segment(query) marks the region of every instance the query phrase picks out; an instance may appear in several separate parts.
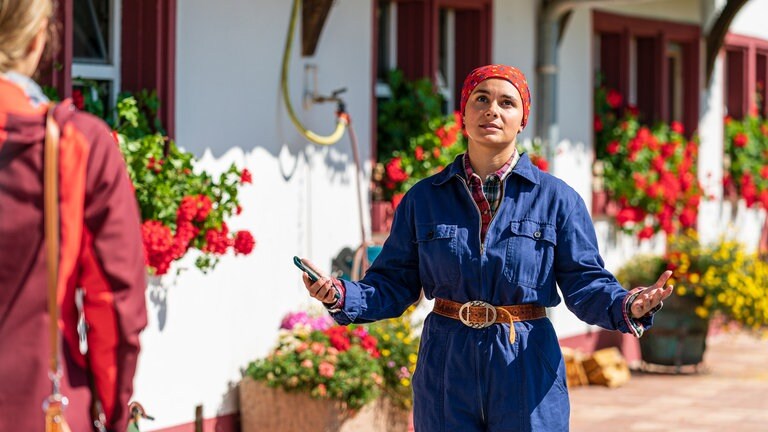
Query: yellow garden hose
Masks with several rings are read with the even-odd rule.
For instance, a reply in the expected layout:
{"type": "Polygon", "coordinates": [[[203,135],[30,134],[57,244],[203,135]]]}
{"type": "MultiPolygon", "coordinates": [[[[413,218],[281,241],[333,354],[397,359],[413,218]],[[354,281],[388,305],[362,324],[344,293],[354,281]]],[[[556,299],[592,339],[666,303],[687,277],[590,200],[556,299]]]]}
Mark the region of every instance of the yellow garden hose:
{"type": "Polygon", "coordinates": [[[338,118],[335,131],[330,135],[326,136],[322,136],[305,128],[298,119],[293,109],[290,99],[288,88],[288,68],[295,25],[298,17],[299,5],[302,0],[294,0],[293,3],[290,22],[283,56],[281,78],[281,88],[284,101],[291,120],[294,125],[305,138],[317,144],[324,145],[330,145],[334,144],[340,140],[348,123],[348,118],[341,107],[337,113],[338,118]]]}

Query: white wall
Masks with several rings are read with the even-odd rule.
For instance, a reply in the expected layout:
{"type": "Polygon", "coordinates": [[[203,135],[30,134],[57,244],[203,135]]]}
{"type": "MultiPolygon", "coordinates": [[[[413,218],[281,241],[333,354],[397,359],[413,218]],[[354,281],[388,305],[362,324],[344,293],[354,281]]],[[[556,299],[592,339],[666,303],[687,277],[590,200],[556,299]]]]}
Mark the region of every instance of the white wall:
{"type": "Polygon", "coordinates": [[[608,3],[595,6],[595,8],[602,11],[637,17],[698,24],[701,22],[701,0],[641,0],[643,1],[627,2],[617,2],[613,4],[608,3]]]}
{"type": "MultiPolygon", "coordinates": [[[[760,233],[765,216],[765,210],[746,209],[743,199],[734,205],[723,200],[722,181],[723,173],[722,156],[724,149],[723,144],[724,130],[723,119],[726,113],[725,109],[724,92],[727,84],[724,80],[724,60],[721,54],[717,59],[710,84],[702,89],[701,98],[699,177],[705,189],[705,195],[715,198],[701,203],[699,219],[699,226],[711,227],[701,231],[702,241],[715,241],[719,236],[724,235],[735,238],[753,250],[758,246],[760,233]]],[[[765,18],[768,14],[768,0],[750,0],[742,8],[733,20],[729,32],[768,40],[768,29],[765,25],[765,18]]]]}
{"type": "MultiPolygon", "coordinates": [[[[213,272],[205,276],[192,267],[193,256],[176,268],[189,267],[179,277],[168,277],[148,290],[150,325],[142,337],[143,349],[134,394],[158,419],[145,427],[161,428],[193,421],[195,405],[203,404],[205,418],[237,411],[234,387],[248,361],[265,355],[274,343],[280,318],[287,312],[312,304],[300,283],[299,273],[289,261],[293,255],[309,256],[327,270],[331,260],[344,246],[356,247],[360,241],[353,164],[348,135],[331,148],[310,144],[296,132],[286,113],[279,91],[281,57],[292,2],[281,0],[230,0],[226,7],[204,0],[185,0],[178,5],[177,36],[177,144],[203,157],[203,167],[217,173],[233,162],[252,171],[255,184],[242,190],[243,214],[230,222],[231,229],[251,229],[259,244],[248,257],[226,257],[213,272]]],[[[319,92],[326,94],[339,87],[347,87],[345,98],[358,136],[362,160],[369,160],[371,136],[371,93],[372,1],[336,0],[312,58],[300,58],[297,29],[290,65],[290,90],[295,109],[307,127],[322,134],[332,131],[334,105],[302,108],[301,97],[306,87],[305,64],[317,64],[319,92]]],[[[583,6],[572,13],[559,51],[558,108],[561,140],[556,147],[555,174],[577,190],[589,205],[591,201],[592,121],[592,34],[591,11],[583,6]]],[[[535,95],[536,1],[495,0],[492,62],[516,65],[524,72],[535,95]]],[[[713,186],[708,190],[718,198],[721,173],[719,158],[722,150],[722,74],[719,65],[711,89],[702,89],[700,176],[712,172],[713,186]]],[[[615,271],[638,251],[660,251],[662,238],[639,245],[635,239],[617,234],[607,221],[595,223],[600,249],[608,268],[615,271]]],[[[602,7],[612,12],[698,23],[703,20],[699,0],[682,0],[602,7]]],[[[761,30],[758,17],[765,17],[767,0],[751,0],[734,22],[734,31],[768,38],[768,31],[761,30]]],[[[560,338],[582,333],[589,329],[561,305],[550,314],[560,338]]],[[[700,225],[707,236],[724,226],[725,207],[718,201],[702,204],[700,225]]],[[[754,239],[760,213],[740,212],[744,235],[754,239]]],[[[536,122],[535,114],[520,139],[531,140],[536,122]]],[[[363,180],[366,210],[368,166],[363,180]]]]}
{"type": "MultiPolygon", "coordinates": [[[[230,0],[226,7],[206,0],[185,0],[178,3],[176,107],[177,144],[203,157],[203,167],[217,173],[233,162],[252,171],[254,184],[241,190],[242,215],[231,220],[230,229],[251,229],[258,243],[253,253],[245,257],[225,257],[214,271],[205,276],[193,267],[193,256],[181,264],[190,268],[177,277],[163,277],[162,286],[148,289],[150,324],[142,336],[143,347],[134,394],[158,419],[143,426],[157,429],[193,421],[195,406],[203,404],[205,418],[237,411],[234,387],[248,361],[265,355],[275,343],[281,316],[311,303],[300,281],[300,272],[290,263],[294,254],[309,257],[329,271],[331,259],[344,247],[357,247],[360,242],[354,166],[348,133],[335,146],[323,147],[309,143],[296,132],[285,110],[279,91],[281,60],[292,2],[277,0],[230,0]]],[[[290,91],[295,110],[308,128],[323,135],[333,131],[335,106],[329,104],[303,109],[301,100],[305,83],[304,66],[316,64],[319,92],[326,94],[337,88],[347,87],[344,97],[358,137],[362,161],[369,160],[371,136],[371,2],[340,0],[334,2],[313,57],[300,58],[300,29],[296,30],[290,66],[290,91]]],[[[369,170],[366,166],[363,191],[367,190],[369,170]]]]}
{"type": "Polygon", "coordinates": [[[768,17],[768,0],[749,0],[742,8],[732,22],[730,32],[764,39],[768,39],[768,28],[766,28],[766,17],[768,17]]]}
{"type": "Polygon", "coordinates": [[[519,68],[525,75],[534,100],[529,121],[519,139],[524,141],[532,139],[535,134],[537,120],[535,114],[537,107],[535,106],[536,74],[535,64],[536,60],[537,21],[536,21],[538,1],[495,0],[493,7],[493,22],[492,63],[505,64],[519,68]]]}

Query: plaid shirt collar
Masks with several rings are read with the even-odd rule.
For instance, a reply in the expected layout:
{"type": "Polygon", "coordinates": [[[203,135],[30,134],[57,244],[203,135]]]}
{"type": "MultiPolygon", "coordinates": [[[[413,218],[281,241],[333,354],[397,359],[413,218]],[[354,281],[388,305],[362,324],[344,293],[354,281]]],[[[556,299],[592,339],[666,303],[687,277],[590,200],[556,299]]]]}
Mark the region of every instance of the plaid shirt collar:
{"type": "Polygon", "coordinates": [[[498,170],[487,176],[484,182],[474,171],[471,166],[468,153],[464,154],[464,168],[466,177],[466,181],[472,197],[476,204],[481,216],[481,241],[484,241],[487,232],[492,219],[500,205],[503,192],[503,182],[512,171],[515,165],[520,158],[516,150],[510,159],[498,170]]]}
{"type": "Polygon", "coordinates": [[[465,178],[468,184],[471,185],[473,177],[480,181],[482,185],[490,181],[495,180],[501,182],[505,180],[508,175],[512,172],[520,157],[519,153],[515,149],[514,153],[506,163],[495,172],[491,174],[490,173],[486,179],[480,179],[479,175],[475,173],[471,166],[468,153],[465,153],[463,158],[464,162],[465,178]]]}

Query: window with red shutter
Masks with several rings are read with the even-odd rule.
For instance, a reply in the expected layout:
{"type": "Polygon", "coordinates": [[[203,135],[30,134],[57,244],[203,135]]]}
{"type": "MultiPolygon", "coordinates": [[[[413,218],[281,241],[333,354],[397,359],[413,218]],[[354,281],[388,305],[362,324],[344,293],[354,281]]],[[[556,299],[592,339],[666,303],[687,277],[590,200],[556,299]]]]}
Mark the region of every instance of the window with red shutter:
{"type": "Polygon", "coordinates": [[[176,0],[58,0],[57,12],[60,32],[58,36],[59,48],[52,60],[42,65],[38,79],[41,84],[54,87],[61,97],[71,97],[73,89],[81,91],[88,88],[100,93],[105,107],[113,106],[120,91],[136,92],[144,89],[157,91],[161,106],[160,118],[168,133],[172,136],[174,128],[175,40],[176,0]]]}
{"type": "Polygon", "coordinates": [[[735,119],[740,119],[752,112],[758,113],[764,117],[768,116],[768,108],[766,104],[768,76],[768,40],[729,33],[726,37],[724,48],[724,90],[725,106],[727,115],[735,119]]]}
{"type": "Polygon", "coordinates": [[[378,0],[376,4],[377,65],[375,69],[377,81],[376,93],[377,97],[386,97],[387,93],[383,80],[389,69],[400,68],[408,79],[413,80],[426,77],[435,82],[447,102],[445,108],[446,113],[457,108],[460,100],[460,90],[464,77],[475,67],[490,63],[492,28],[491,0],[378,0]]]}
{"type": "MultiPolygon", "coordinates": [[[[651,125],[659,121],[669,122],[678,121],[682,123],[687,134],[691,134],[698,128],[699,102],[699,49],[700,28],[695,25],[612,14],[595,10],[593,14],[593,29],[595,40],[595,66],[601,85],[619,91],[625,104],[635,106],[639,113],[641,122],[651,125]]],[[[606,216],[606,209],[610,206],[604,193],[596,188],[593,192],[593,217],[606,216]]]]}

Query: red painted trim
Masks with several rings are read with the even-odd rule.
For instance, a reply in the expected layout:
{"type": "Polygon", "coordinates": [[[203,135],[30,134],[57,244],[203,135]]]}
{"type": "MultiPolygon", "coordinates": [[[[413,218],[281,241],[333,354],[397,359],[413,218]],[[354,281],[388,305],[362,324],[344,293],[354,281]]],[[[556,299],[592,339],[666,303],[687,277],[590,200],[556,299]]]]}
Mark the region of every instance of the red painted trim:
{"type": "MultiPolygon", "coordinates": [[[[592,17],[594,34],[622,34],[622,49],[620,50],[621,92],[627,97],[629,86],[629,53],[630,41],[634,38],[652,38],[654,48],[653,57],[655,61],[650,65],[653,69],[648,78],[654,81],[655,96],[645,108],[647,114],[651,117],[648,121],[662,120],[671,121],[666,84],[670,78],[666,58],[666,45],[670,42],[679,43],[683,49],[683,87],[683,121],[687,135],[694,133],[698,127],[700,72],[699,62],[700,54],[700,27],[692,24],[641,18],[597,11],[593,11],[592,17]]],[[[642,100],[642,88],[638,85],[638,106],[642,100]]]]}
{"type": "Polygon", "coordinates": [[[697,25],[677,22],[648,19],[603,12],[595,10],[593,13],[593,27],[595,32],[600,33],[621,33],[628,30],[632,36],[647,37],[655,37],[662,33],[671,41],[680,42],[686,42],[692,39],[698,40],[701,34],[700,27],[697,25]]]}
{"type": "MultiPolygon", "coordinates": [[[[725,38],[724,51],[729,51],[733,52],[737,51],[742,52],[745,57],[743,67],[744,68],[742,80],[738,81],[727,79],[724,88],[726,100],[737,97],[731,92],[739,92],[742,99],[742,116],[751,112],[751,108],[756,105],[756,84],[758,80],[757,61],[757,54],[768,54],[768,40],[742,35],[732,33],[728,33],[725,38]],[[740,82],[741,86],[735,88],[731,87],[739,84],[740,82]]],[[[768,90],[763,88],[763,97],[768,96],[768,90]]],[[[768,77],[763,76],[764,82],[768,82],[768,77]]],[[[768,110],[764,108],[765,114],[768,114],[768,110]]]]}
{"type": "MultiPolygon", "coordinates": [[[[240,432],[240,417],[239,413],[232,413],[208,419],[204,419],[202,427],[203,432],[240,432]]],[[[195,426],[194,422],[191,422],[175,426],[159,429],[155,429],[154,432],[188,432],[193,431],[195,426]]],[[[146,421],[141,425],[144,428],[151,426],[151,422],[146,421]]]]}
{"type": "Polygon", "coordinates": [[[411,80],[423,78],[433,79],[434,63],[433,57],[434,45],[433,19],[431,19],[432,0],[418,1],[410,1],[399,1],[397,8],[397,65],[404,73],[405,77],[411,80]]]}
{"type": "Polygon", "coordinates": [[[758,38],[749,36],[732,33],[727,33],[725,39],[725,46],[731,46],[746,47],[753,46],[758,49],[763,50],[768,50],[768,40],[758,38]]]}
{"type": "Polygon", "coordinates": [[[175,131],[175,55],[176,13],[177,7],[176,0],[137,0],[123,5],[123,20],[121,77],[123,90],[136,91],[147,89],[156,91],[161,103],[160,118],[168,133],[172,137],[175,131]]]}
{"type": "Polygon", "coordinates": [[[491,0],[437,0],[438,7],[444,8],[465,9],[463,10],[471,9],[484,11],[491,4],[491,0]]]}
{"type": "Polygon", "coordinates": [[[561,347],[566,347],[578,350],[588,355],[598,350],[610,347],[617,347],[622,353],[625,359],[630,363],[641,360],[639,344],[638,339],[629,334],[625,334],[614,331],[609,331],[600,329],[595,331],[559,339],[559,343],[561,347]]]}
{"type": "Polygon", "coordinates": [[[164,73],[162,70],[160,76],[165,78],[163,100],[165,107],[163,112],[164,118],[163,119],[170,137],[175,136],[175,91],[176,65],[175,61],[176,57],[176,30],[177,0],[166,0],[161,3],[166,7],[165,22],[160,24],[165,31],[163,37],[163,42],[165,46],[166,55],[164,57],[164,73]]]}

